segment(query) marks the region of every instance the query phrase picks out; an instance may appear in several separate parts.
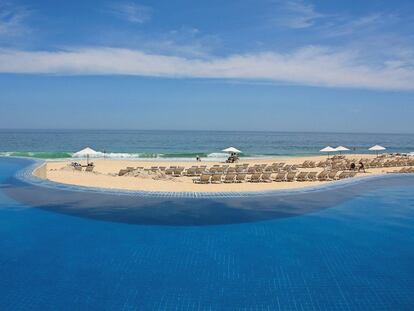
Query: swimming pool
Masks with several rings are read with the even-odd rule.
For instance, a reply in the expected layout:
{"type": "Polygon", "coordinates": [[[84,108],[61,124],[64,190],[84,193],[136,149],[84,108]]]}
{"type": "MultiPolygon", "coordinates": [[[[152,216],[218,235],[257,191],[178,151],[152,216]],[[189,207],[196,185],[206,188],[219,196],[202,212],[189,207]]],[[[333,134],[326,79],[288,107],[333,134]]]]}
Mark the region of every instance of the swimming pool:
{"type": "Polygon", "coordinates": [[[414,176],[390,176],[318,189],[247,196],[181,197],[95,191],[43,184],[15,177],[17,172],[30,166],[32,162],[24,159],[0,158],[0,310],[261,310],[412,310],[414,303],[414,176]]]}

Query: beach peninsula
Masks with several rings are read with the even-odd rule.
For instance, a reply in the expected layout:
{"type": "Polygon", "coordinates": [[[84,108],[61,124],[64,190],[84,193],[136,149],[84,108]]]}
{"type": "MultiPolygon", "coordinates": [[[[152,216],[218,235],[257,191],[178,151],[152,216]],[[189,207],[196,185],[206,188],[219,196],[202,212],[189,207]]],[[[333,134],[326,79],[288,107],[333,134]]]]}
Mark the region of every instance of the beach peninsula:
{"type": "Polygon", "coordinates": [[[94,169],[86,170],[86,160],[79,161],[80,166],[77,170],[73,165],[73,160],[59,161],[47,161],[32,172],[35,176],[59,183],[79,186],[99,188],[144,191],[177,192],[238,192],[261,191],[302,188],[326,184],[347,178],[356,178],[394,172],[409,173],[414,171],[414,158],[391,155],[383,155],[379,157],[365,154],[354,154],[350,155],[340,155],[330,158],[323,156],[283,157],[260,159],[241,159],[238,163],[228,164],[222,162],[170,161],[156,160],[152,161],[109,159],[92,159],[94,169]],[[359,166],[361,162],[365,165],[361,170],[359,166]]]}

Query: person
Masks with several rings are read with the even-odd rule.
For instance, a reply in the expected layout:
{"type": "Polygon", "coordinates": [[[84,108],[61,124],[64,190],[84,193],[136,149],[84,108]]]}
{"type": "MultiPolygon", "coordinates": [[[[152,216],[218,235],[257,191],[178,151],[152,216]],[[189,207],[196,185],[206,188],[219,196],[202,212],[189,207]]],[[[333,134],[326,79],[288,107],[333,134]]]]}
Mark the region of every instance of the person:
{"type": "Polygon", "coordinates": [[[361,170],[365,173],[366,172],[365,169],[364,165],[362,161],[360,161],[359,164],[358,172],[362,171],[361,170]]]}
{"type": "Polygon", "coordinates": [[[196,160],[197,162],[201,162],[201,159],[198,154],[196,157],[196,160]]]}
{"type": "Polygon", "coordinates": [[[352,162],[350,166],[350,170],[355,170],[356,166],[354,162],[352,162]]]}

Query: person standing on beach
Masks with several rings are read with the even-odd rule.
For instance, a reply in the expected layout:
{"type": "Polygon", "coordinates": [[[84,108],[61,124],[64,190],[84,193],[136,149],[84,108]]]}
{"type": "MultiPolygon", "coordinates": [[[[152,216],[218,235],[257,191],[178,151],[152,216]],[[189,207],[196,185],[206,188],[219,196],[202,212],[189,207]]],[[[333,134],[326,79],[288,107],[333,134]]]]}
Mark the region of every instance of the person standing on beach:
{"type": "Polygon", "coordinates": [[[362,161],[360,161],[359,164],[358,172],[362,171],[361,170],[365,173],[366,172],[365,169],[364,165],[362,161]]]}

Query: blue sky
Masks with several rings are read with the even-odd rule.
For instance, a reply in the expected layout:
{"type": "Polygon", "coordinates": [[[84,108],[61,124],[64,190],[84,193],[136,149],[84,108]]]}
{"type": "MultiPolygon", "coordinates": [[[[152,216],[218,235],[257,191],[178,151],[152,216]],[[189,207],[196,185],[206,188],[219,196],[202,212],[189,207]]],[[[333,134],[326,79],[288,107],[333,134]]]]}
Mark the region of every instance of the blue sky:
{"type": "Polygon", "coordinates": [[[375,132],[414,132],[414,3],[410,1],[319,1],[297,0],[183,1],[48,1],[0,0],[0,128],[88,128],[256,130],[375,132]]]}

